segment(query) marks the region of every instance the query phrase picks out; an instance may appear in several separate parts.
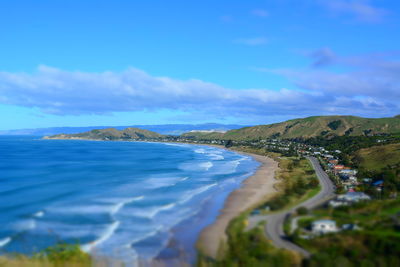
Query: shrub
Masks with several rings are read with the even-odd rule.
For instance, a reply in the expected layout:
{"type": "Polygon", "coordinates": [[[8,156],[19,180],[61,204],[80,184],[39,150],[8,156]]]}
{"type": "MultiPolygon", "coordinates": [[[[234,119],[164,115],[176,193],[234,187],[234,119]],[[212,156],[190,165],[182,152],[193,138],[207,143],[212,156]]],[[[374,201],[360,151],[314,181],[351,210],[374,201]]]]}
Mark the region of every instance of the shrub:
{"type": "Polygon", "coordinates": [[[298,215],[304,215],[308,214],[309,210],[305,207],[302,206],[302,207],[297,208],[296,211],[298,215]]]}

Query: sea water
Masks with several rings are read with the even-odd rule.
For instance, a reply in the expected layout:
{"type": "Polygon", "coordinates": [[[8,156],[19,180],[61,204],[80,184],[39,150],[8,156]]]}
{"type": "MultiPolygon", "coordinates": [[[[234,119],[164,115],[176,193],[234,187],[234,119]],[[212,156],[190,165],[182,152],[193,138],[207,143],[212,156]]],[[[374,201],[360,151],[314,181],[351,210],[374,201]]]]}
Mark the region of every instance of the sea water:
{"type": "Polygon", "coordinates": [[[241,182],[255,171],[259,164],[250,157],[214,147],[196,145],[142,142],[60,140],[43,140],[37,137],[2,136],[0,140],[0,249],[2,253],[14,252],[32,254],[58,242],[78,243],[84,251],[93,254],[132,262],[140,259],[149,259],[159,257],[174,257],[183,251],[193,258],[195,242],[201,230],[214,221],[226,198],[231,191],[239,187],[241,182]]]}

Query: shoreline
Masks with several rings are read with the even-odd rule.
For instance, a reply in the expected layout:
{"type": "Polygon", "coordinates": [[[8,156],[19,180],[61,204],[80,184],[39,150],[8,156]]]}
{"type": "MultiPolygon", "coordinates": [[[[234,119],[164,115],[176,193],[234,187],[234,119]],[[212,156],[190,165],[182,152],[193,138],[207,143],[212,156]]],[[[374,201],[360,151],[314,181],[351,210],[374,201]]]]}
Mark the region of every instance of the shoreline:
{"type": "MultiPolygon", "coordinates": [[[[216,219],[210,224],[201,230],[194,245],[196,250],[212,258],[217,258],[221,242],[227,242],[226,230],[231,220],[240,215],[241,213],[278,193],[274,187],[276,182],[275,177],[275,173],[278,168],[278,162],[269,157],[237,150],[214,144],[203,144],[187,142],[166,142],[144,141],[139,141],[135,140],[134,142],[163,143],[178,144],[183,144],[214,147],[220,149],[232,151],[232,152],[251,157],[260,164],[253,174],[241,182],[240,187],[230,192],[223,202],[223,207],[218,212],[216,219]]],[[[108,142],[112,140],[70,139],[55,139],[58,140],[72,140],[95,141],[106,141],[108,142]]],[[[114,140],[116,141],[131,142],[124,140],[114,140]]],[[[47,140],[56,140],[54,139],[44,139],[47,140]]]]}
{"type": "Polygon", "coordinates": [[[278,169],[278,162],[277,162],[271,158],[251,153],[243,152],[227,148],[217,145],[208,145],[233,151],[240,154],[250,156],[261,164],[253,175],[244,180],[239,188],[230,193],[224,203],[224,207],[219,211],[219,215],[213,223],[202,230],[196,243],[196,246],[199,251],[209,257],[216,259],[217,257],[221,242],[226,242],[227,238],[226,234],[226,230],[231,220],[238,216],[243,212],[248,209],[266,199],[273,196],[277,192],[273,185],[276,183],[275,177],[275,173],[278,169]]]}

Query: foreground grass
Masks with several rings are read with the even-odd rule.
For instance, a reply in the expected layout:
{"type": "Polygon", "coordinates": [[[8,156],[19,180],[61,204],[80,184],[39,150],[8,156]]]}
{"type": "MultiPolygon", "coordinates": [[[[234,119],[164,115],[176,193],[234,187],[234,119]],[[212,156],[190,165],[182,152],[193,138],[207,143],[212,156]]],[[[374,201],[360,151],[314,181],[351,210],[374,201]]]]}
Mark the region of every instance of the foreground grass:
{"type": "Polygon", "coordinates": [[[6,266],[39,267],[67,266],[76,267],[81,267],[92,266],[93,263],[91,257],[87,254],[81,251],[79,245],[75,245],[67,244],[62,243],[48,248],[29,257],[24,255],[18,254],[6,255],[0,257],[0,266],[6,266]]]}

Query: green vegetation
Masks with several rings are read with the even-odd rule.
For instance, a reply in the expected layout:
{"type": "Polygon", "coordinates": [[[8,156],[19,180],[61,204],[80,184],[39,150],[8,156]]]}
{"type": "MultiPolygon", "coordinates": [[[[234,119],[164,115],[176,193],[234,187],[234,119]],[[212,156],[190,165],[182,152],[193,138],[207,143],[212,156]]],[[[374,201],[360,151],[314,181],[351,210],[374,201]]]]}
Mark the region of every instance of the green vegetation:
{"type": "Polygon", "coordinates": [[[224,267],[227,266],[250,266],[255,267],[260,266],[264,267],[273,266],[298,266],[301,260],[297,254],[284,250],[275,248],[266,238],[263,229],[263,225],[260,225],[249,231],[245,230],[246,223],[245,221],[248,214],[244,214],[232,220],[227,230],[228,240],[226,247],[226,250],[221,258],[216,260],[210,259],[200,255],[197,264],[199,267],[218,266],[224,267]]]}
{"type": "Polygon", "coordinates": [[[154,139],[159,139],[164,137],[164,136],[155,132],[150,131],[137,128],[127,128],[123,130],[118,130],[114,128],[108,128],[106,129],[94,130],[82,133],[74,134],[61,134],[55,135],[48,137],[44,137],[47,139],[79,139],[102,140],[133,140],[154,139]]]}
{"type": "Polygon", "coordinates": [[[48,267],[68,266],[77,267],[81,267],[92,266],[92,261],[91,257],[87,254],[81,251],[79,245],[67,244],[61,243],[54,246],[48,248],[40,252],[35,254],[30,257],[18,254],[9,255],[0,257],[0,266],[8,266],[37,267],[41,266],[48,267]]]}
{"type": "Polygon", "coordinates": [[[279,210],[301,202],[314,195],[319,191],[319,183],[314,171],[311,166],[308,160],[290,157],[290,158],[283,157],[279,159],[280,170],[276,174],[276,178],[281,181],[278,185],[279,191],[282,192],[262,205],[261,208],[269,207],[273,211],[279,210]]]}
{"type": "Polygon", "coordinates": [[[400,143],[393,144],[378,146],[374,146],[370,148],[366,149],[362,149],[356,152],[353,161],[355,161],[358,167],[365,170],[374,171],[380,171],[389,166],[396,167],[400,162],[400,143]]]}
{"type": "Polygon", "coordinates": [[[225,134],[206,133],[196,137],[205,140],[216,139],[241,141],[246,140],[255,140],[271,138],[289,139],[298,138],[309,138],[323,135],[327,137],[342,136],[369,136],[376,135],[400,133],[400,117],[371,119],[373,118],[364,118],[352,116],[315,116],[306,118],[290,120],[284,122],[267,125],[262,125],[251,127],[245,127],[240,129],[227,131],[225,134]]]}
{"type": "Polygon", "coordinates": [[[386,135],[384,136],[336,136],[331,138],[319,137],[310,138],[306,140],[302,139],[296,139],[295,141],[307,144],[312,146],[319,147],[323,147],[330,151],[340,150],[344,154],[350,156],[356,151],[360,149],[372,147],[372,146],[385,145],[393,143],[400,143],[400,135],[386,135]]]}
{"type": "Polygon", "coordinates": [[[310,239],[302,239],[295,235],[291,238],[297,243],[313,253],[313,256],[309,259],[302,263],[306,266],[340,266],[336,264],[343,266],[399,266],[400,262],[399,254],[400,250],[400,199],[393,199],[391,200],[377,200],[358,203],[352,206],[345,206],[334,209],[319,209],[314,211],[314,219],[310,220],[299,221],[299,225],[303,227],[309,226],[312,220],[320,218],[329,218],[335,220],[339,226],[346,224],[355,224],[360,230],[344,230],[338,233],[320,236],[310,239]]]}

